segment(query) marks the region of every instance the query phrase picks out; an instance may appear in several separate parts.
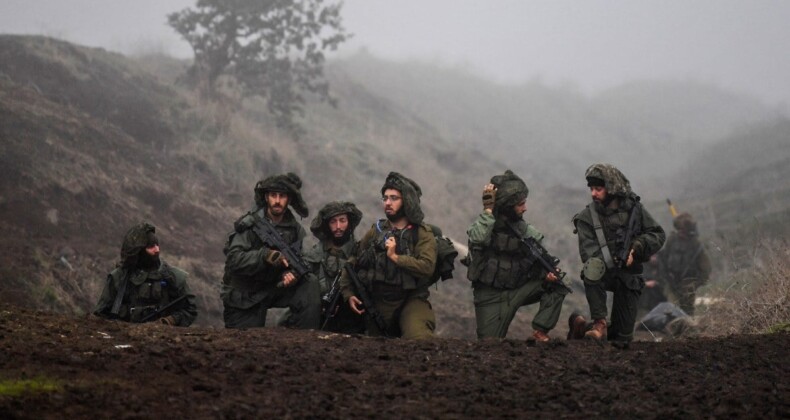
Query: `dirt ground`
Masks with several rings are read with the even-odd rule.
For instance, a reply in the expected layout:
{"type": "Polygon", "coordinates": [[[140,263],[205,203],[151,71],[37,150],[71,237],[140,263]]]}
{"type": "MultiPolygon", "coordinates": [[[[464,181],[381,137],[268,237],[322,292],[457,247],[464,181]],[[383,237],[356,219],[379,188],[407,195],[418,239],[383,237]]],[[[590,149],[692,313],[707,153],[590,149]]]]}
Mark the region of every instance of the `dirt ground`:
{"type": "Polygon", "coordinates": [[[48,391],[0,392],[0,418],[220,418],[305,417],[339,418],[358,417],[407,418],[575,417],[711,417],[788,418],[790,411],[790,368],[786,349],[790,346],[790,334],[695,339],[659,342],[636,342],[626,351],[589,342],[557,339],[544,346],[516,340],[469,341],[449,338],[421,342],[270,328],[236,331],[207,328],[177,328],[154,324],[132,325],[90,317],[72,317],[5,306],[0,311],[0,390],[24,380],[55,385],[48,391]]]}

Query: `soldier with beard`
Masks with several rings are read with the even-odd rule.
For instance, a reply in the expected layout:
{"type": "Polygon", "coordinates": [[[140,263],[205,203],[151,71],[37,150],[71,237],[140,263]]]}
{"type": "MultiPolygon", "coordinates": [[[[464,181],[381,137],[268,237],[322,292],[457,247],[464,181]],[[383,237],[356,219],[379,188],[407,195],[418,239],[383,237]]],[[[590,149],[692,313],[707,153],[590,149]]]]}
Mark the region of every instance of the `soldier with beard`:
{"type": "Polygon", "coordinates": [[[559,284],[557,276],[543,268],[521,245],[520,238],[531,237],[540,242],[545,238],[537,229],[523,220],[523,214],[527,211],[526,200],[529,191],[523,180],[508,169],[503,175],[494,176],[483,190],[483,211],[468,229],[470,260],[468,275],[474,289],[474,301],[478,338],[496,337],[504,338],[517,311],[522,306],[539,303],[539,309],[532,322],[533,338],[540,342],[549,342],[548,332],[556,326],[567,290],[559,284]]]}
{"type": "MultiPolygon", "coordinates": [[[[326,204],[312,221],[310,228],[313,235],[320,241],[304,254],[304,258],[310,265],[312,271],[317,277],[322,297],[327,296],[349,258],[356,254],[358,246],[354,236],[354,231],[361,221],[362,213],[352,202],[335,201],[326,204]]],[[[364,318],[353,312],[347,305],[338,305],[334,314],[330,314],[326,312],[327,299],[322,298],[323,310],[322,329],[332,332],[351,334],[361,334],[365,332],[364,318]]],[[[281,323],[287,324],[290,317],[290,312],[286,312],[281,323]]]]}
{"type": "Polygon", "coordinates": [[[676,231],[671,233],[664,248],[658,253],[659,271],[660,277],[666,281],[672,294],[683,311],[690,315],[694,315],[694,309],[696,290],[707,282],[712,269],[709,257],[698,237],[696,223],[690,213],[682,213],[674,218],[673,225],[676,231]]]}
{"type": "Polygon", "coordinates": [[[226,256],[225,269],[220,295],[224,305],[223,316],[226,328],[244,328],[265,327],[268,308],[290,308],[291,315],[285,326],[309,329],[318,329],[320,320],[320,292],[318,283],[311,274],[299,279],[289,267],[289,262],[278,249],[268,248],[255,230],[256,224],[261,224],[260,219],[267,218],[286,244],[290,244],[291,248],[301,254],[305,231],[295,218],[289,207],[302,217],[308,216],[308,209],[300,193],[302,182],[296,174],[289,174],[271,176],[257,183],[255,187],[255,209],[237,220],[223,250],[226,256]]]}
{"type": "Polygon", "coordinates": [[[192,324],[197,315],[195,296],[191,293],[187,283],[187,273],[164,262],[159,257],[160,249],[154,226],[143,222],[129,229],[125,235],[121,249],[121,259],[116,268],[110,273],[94,312],[98,316],[130,322],[158,321],[164,324],[187,327],[192,324]],[[177,298],[181,301],[171,305],[177,298]],[[167,306],[167,310],[159,312],[167,306]]]}
{"type": "Polygon", "coordinates": [[[396,172],[390,172],[381,190],[383,207],[386,219],[379,219],[361,239],[357,254],[349,260],[361,284],[357,286],[345,269],[341,277],[341,289],[344,299],[355,314],[362,314],[375,311],[382,325],[370,316],[366,317],[367,333],[371,335],[420,339],[433,337],[435,328],[435,317],[430,303],[428,287],[435,269],[437,254],[436,240],[432,231],[423,221],[423,215],[420,205],[421,190],[416,182],[396,172]],[[357,287],[364,287],[375,308],[367,308],[357,295],[362,292],[357,287]]]}
{"type": "Polygon", "coordinates": [[[580,257],[584,265],[582,277],[593,323],[592,328],[584,333],[585,320],[574,313],[570,321],[571,330],[569,337],[575,338],[581,335],[589,339],[602,340],[608,339],[615,347],[624,348],[632,341],[639,299],[644,284],[642,263],[646,261],[661,248],[666,238],[664,231],[641,204],[637,195],[632,191],[629,180],[613,165],[600,163],[589,166],[585,174],[593,202],[574,217],[573,221],[578,237],[580,257]],[[610,325],[607,330],[607,291],[613,292],[613,302],[610,325]],[[631,235],[627,235],[629,226],[634,226],[631,235]]]}

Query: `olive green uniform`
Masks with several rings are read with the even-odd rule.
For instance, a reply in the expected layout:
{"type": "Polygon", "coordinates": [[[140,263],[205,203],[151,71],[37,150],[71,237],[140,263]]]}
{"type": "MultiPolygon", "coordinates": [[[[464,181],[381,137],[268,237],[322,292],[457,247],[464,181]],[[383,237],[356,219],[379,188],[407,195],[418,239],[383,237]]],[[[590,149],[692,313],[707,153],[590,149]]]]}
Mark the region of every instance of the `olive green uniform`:
{"type": "MultiPolygon", "coordinates": [[[[321,296],[325,296],[329,291],[333,282],[341,272],[348,259],[355,255],[357,250],[357,244],[352,238],[341,246],[337,246],[328,241],[315,244],[305,255],[305,260],[310,264],[311,270],[317,277],[321,292],[321,296]]],[[[332,332],[351,334],[361,334],[365,332],[365,323],[363,317],[354,313],[347,305],[340,304],[337,309],[337,313],[329,318],[329,314],[323,313],[321,323],[324,330],[332,332]]]]}
{"type": "Polygon", "coordinates": [[[567,290],[560,285],[545,282],[547,271],[531,256],[526,254],[520,244],[520,239],[507,223],[512,223],[522,237],[533,237],[540,243],[544,237],[538,230],[524,221],[508,222],[503,214],[497,217],[484,211],[467,230],[471,259],[468,275],[474,289],[474,301],[478,338],[495,337],[504,338],[517,311],[522,306],[539,303],[539,309],[532,321],[533,329],[548,332],[556,326],[567,290]]]}
{"type": "Polygon", "coordinates": [[[187,296],[184,300],[173,306],[173,308],[150,319],[152,321],[165,316],[173,316],[176,325],[186,327],[192,324],[197,315],[195,297],[190,291],[187,281],[188,274],[180,269],[169,266],[163,261],[158,269],[151,271],[137,270],[128,270],[124,268],[117,268],[108,275],[107,281],[94,311],[95,315],[131,322],[139,322],[143,318],[182,296],[187,296]],[[124,281],[128,281],[118,315],[112,315],[111,310],[124,281]]]}
{"type": "MultiPolygon", "coordinates": [[[[436,255],[436,240],[430,228],[424,224],[410,225],[403,229],[393,229],[389,221],[382,219],[372,226],[361,240],[357,255],[350,260],[360,280],[366,287],[378,312],[382,315],[387,326],[387,331],[381,331],[375,323],[367,317],[367,330],[369,335],[385,335],[393,337],[414,338],[427,338],[432,336],[435,329],[435,317],[430,303],[428,286],[435,269],[436,255]],[[398,264],[394,263],[387,256],[384,246],[385,236],[394,236],[397,242],[398,264]]],[[[345,301],[357,294],[347,273],[345,271],[341,277],[341,289],[345,301]]]]}
{"type": "Polygon", "coordinates": [[[618,255],[624,246],[622,234],[627,229],[631,210],[636,205],[637,229],[633,238],[634,262],[630,267],[620,268],[619,261],[615,261],[615,267],[607,267],[603,277],[597,281],[593,281],[582,274],[592,320],[606,319],[607,310],[606,291],[613,292],[611,323],[608,329],[608,340],[630,342],[633,337],[634,326],[638,309],[638,301],[644,284],[642,263],[649,260],[650,256],[660,250],[666,238],[663,228],[659,225],[642,205],[635,194],[631,191],[630,184],[623,174],[611,165],[595,164],[588,169],[587,176],[593,175],[606,181],[606,190],[613,201],[607,206],[594,201],[574,217],[573,221],[578,237],[579,251],[582,262],[586,264],[592,258],[603,259],[602,251],[594,227],[591,211],[595,211],[601,223],[603,234],[612,256],[618,255]]]}
{"type": "MultiPolygon", "coordinates": [[[[273,307],[282,308],[288,307],[292,313],[288,327],[318,329],[320,320],[320,288],[316,279],[311,275],[305,276],[294,285],[287,287],[277,287],[283,275],[288,269],[280,266],[273,266],[265,260],[272,250],[268,248],[253,230],[254,219],[251,214],[246,214],[235,223],[235,229],[229,236],[224,252],[226,256],[225,271],[220,295],[224,305],[223,316],[226,328],[243,328],[264,327],[268,309],[273,307]]],[[[292,248],[301,252],[305,231],[297,221],[289,209],[286,209],[282,221],[273,225],[286,243],[291,244],[292,248]]],[[[266,208],[258,208],[258,217],[266,217],[266,208]]]]}
{"type": "Polygon", "coordinates": [[[677,233],[673,232],[668,239],[665,246],[658,254],[660,276],[669,285],[669,289],[683,311],[690,315],[694,315],[694,307],[696,295],[696,290],[707,282],[711,272],[711,262],[702,244],[696,236],[681,238],[677,233]]]}

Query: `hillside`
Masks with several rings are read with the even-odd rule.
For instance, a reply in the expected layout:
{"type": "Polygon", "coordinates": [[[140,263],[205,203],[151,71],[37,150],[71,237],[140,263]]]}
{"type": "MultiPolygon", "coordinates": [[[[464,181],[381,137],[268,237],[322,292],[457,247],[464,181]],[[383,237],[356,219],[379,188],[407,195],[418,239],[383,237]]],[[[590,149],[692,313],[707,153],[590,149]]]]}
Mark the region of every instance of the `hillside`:
{"type": "MultiPolygon", "coordinates": [[[[241,106],[203,104],[174,82],[184,64],[161,56],[133,59],[99,49],[80,47],[49,38],[2,35],[0,45],[0,234],[9,240],[0,241],[0,301],[79,315],[91,310],[106,275],[115,264],[122,235],[129,226],[141,219],[151,220],[159,229],[164,259],[190,272],[192,289],[198,294],[199,325],[220,325],[221,309],[218,292],[224,258],[221,249],[233,221],[250,208],[254,183],[265,176],[287,170],[297,172],[304,180],[304,195],[313,215],[328,200],[354,200],[365,214],[358,236],[380,216],[379,189],[387,173],[396,169],[421,184],[426,220],[439,226],[459,244],[466,244],[465,229],[480,210],[480,190],[490,177],[510,167],[523,176],[530,188],[527,219],[547,235],[547,248],[556,254],[576,282],[577,291],[566,300],[566,312],[586,307],[577,275],[580,263],[569,219],[589,201],[581,174],[598,152],[596,139],[610,139],[616,131],[626,133],[636,151],[656,138],[639,130],[649,121],[651,92],[631,86],[593,98],[535,83],[518,87],[492,85],[468,75],[418,64],[402,65],[362,56],[332,63],[327,70],[339,108],[310,103],[304,123],[306,134],[295,141],[276,129],[261,103],[251,99],[241,106]],[[618,114],[633,94],[642,99],[641,113],[618,114]],[[524,153],[511,153],[516,144],[524,153]]],[[[710,96],[728,99],[725,107],[702,93],[695,104],[709,104],[697,127],[687,113],[673,114],[660,121],[679,143],[697,135],[704,143],[742,123],[762,118],[769,113],[749,100],[702,88],[710,96]],[[714,125],[713,120],[727,117],[727,124],[714,125]]],[[[473,338],[474,326],[470,288],[460,264],[455,277],[431,292],[441,337],[473,338]]],[[[636,189],[644,194],[655,177],[647,176],[648,167],[672,160],[680,168],[686,155],[651,153],[641,161],[622,164],[636,189]]],[[[529,334],[529,311],[522,311],[511,329],[511,337],[522,338],[529,334]]],[[[652,214],[664,214],[663,195],[648,194],[645,200],[652,214]]],[[[667,109],[686,100],[679,97],[685,89],[670,90],[674,99],[654,108],[667,109]]],[[[619,165],[623,155],[597,155],[619,165]]]]}
{"type": "Polygon", "coordinates": [[[440,135],[453,139],[463,146],[477,150],[480,155],[498,160],[533,179],[541,179],[544,185],[577,183],[579,175],[592,162],[601,160],[616,163],[634,180],[659,188],[666,183],[656,178],[674,172],[681,167],[689,152],[729,134],[735,128],[772,117],[774,113],[754,99],[725,92],[713,86],[692,82],[631,82],[589,98],[569,88],[546,86],[537,81],[517,86],[498,85],[454,69],[442,69],[426,63],[393,63],[379,60],[363,51],[335,65],[372,91],[410,110],[435,127],[440,135]]]}

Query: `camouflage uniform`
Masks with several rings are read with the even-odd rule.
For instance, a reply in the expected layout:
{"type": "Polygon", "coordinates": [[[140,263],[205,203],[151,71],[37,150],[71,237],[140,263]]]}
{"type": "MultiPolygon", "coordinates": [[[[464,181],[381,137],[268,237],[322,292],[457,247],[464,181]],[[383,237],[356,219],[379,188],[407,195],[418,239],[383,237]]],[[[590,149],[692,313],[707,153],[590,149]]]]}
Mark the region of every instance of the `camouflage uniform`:
{"type": "Polygon", "coordinates": [[[662,279],[668,283],[670,291],[677,301],[682,310],[689,315],[694,315],[694,308],[696,289],[704,285],[708,280],[711,270],[711,263],[707,253],[697,237],[696,224],[691,216],[687,212],[677,216],[673,223],[677,232],[672,232],[669,237],[664,248],[659,252],[659,272],[662,279]]]}
{"type": "Polygon", "coordinates": [[[110,273],[94,312],[98,316],[132,322],[140,322],[143,318],[167,305],[174,300],[186,296],[183,300],[166,311],[148,319],[151,321],[171,316],[174,325],[186,327],[192,324],[197,315],[195,297],[190,291],[187,281],[187,273],[164,262],[151,260],[150,265],[141,265],[141,259],[146,248],[159,243],[155,235],[155,227],[147,223],[140,223],[127,231],[121,249],[121,260],[116,268],[110,273]],[[120,305],[114,312],[114,308],[120,290],[125,290],[120,305]]]}
{"type": "Polygon", "coordinates": [[[468,229],[470,261],[467,275],[474,289],[474,301],[478,338],[493,337],[504,338],[517,311],[522,306],[539,303],[539,309],[532,322],[532,328],[546,333],[556,326],[567,291],[563,286],[545,282],[547,271],[530,255],[526,253],[520,245],[520,239],[510,226],[514,226],[522,237],[532,237],[541,242],[544,236],[536,229],[520,218],[516,221],[509,221],[509,216],[498,210],[513,207],[528,196],[528,188],[520,178],[508,170],[505,174],[493,177],[490,182],[497,187],[493,214],[484,211],[468,229]]]}
{"type": "Polygon", "coordinates": [[[657,260],[649,260],[643,264],[643,277],[646,282],[650,280],[655,280],[656,284],[654,287],[650,288],[646,286],[642,291],[639,301],[639,312],[643,314],[647,314],[661,302],[666,302],[667,300],[664,290],[664,283],[663,279],[660,279],[657,260]]]}
{"type": "Polygon", "coordinates": [[[620,268],[617,260],[614,267],[606,267],[605,272],[599,280],[591,279],[586,268],[582,275],[592,320],[605,320],[607,315],[606,291],[614,292],[611,320],[607,335],[610,340],[628,343],[632,340],[637,311],[637,304],[644,282],[642,275],[642,263],[659,250],[665,241],[665,233],[639,201],[639,197],[632,192],[629,181],[617,168],[608,164],[594,164],[588,168],[585,175],[588,180],[592,178],[604,181],[609,204],[594,202],[572,218],[578,236],[580,257],[585,267],[592,266],[593,259],[603,264],[602,250],[595,232],[591,211],[596,211],[601,222],[605,239],[613,257],[623,249],[622,235],[627,228],[631,209],[637,205],[637,230],[633,239],[634,262],[630,267],[620,268]]]}
{"type": "MultiPolygon", "coordinates": [[[[312,274],[298,280],[298,284],[287,287],[277,287],[287,269],[278,265],[272,265],[267,259],[274,250],[267,247],[254,231],[255,217],[267,217],[266,192],[288,192],[290,206],[302,217],[308,216],[308,210],[300,194],[301,180],[294,174],[290,173],[286,175],[271,176],[259,182],[255,188],[256,209],[238,219],[234,224],[234,231],[230,233],[223,251],[226,255],[225,270],[220,295],[224,305],[223,316],[226,328],[243,328],[264,327],[268,309],[274,307],[289,308],[292,314],[288,326],[318,329],[320,320],[320,289],[317,281],[312,274]]],[[[290,209],[286,208],[281,222],[273,225],[286,243],[291,244],[292,248],[301,252],[305,231],[295,218],[290,209]]]]}
{"type": "MultiPolygon", "coordinates": [[[[316,276],[320,286],[321,296],[325,296],[330,291],[332,284],[339,274],[350,257],[356,254],[358,245],[354,237],[354,231],[361,221],[362,213],[353,203],[336,201],[326,204],[312,221],[310,228],[313,235],[320,241],[304,254],[304,258],[310,265],[312,271],[316,276]],[[334,241],[329,232],[328,223],[331,218],[345,213],[349,221],[348,229],[341,243],[334,241]]],[[[363,317],[354,313],[347,305],[339,304],[336,314],[327,320],[326,307],[327,301],[322,298],[322,329],[332,332],[351,334],[361,334],[365,332],[365,325],[363,317]]],[[[283,324],[290,316],[290,310],[283,317],[283,324]]]]}
{"type": "MultiPolygon", "coordinates": [[[[361,281],[366,285],[375,306],[384,319],[387,331],[381,331],[375,323],[367,317],[367,331],[369,335],[382,335],[407,338],[428,338],[433,336],[435,328],[435,317],[429,299],[428,286],[434,273],[437,255],[436,240],[430,227],[423,223],[423,214],[419,206],[421,190],[415,182],[395,172],[390,172],[382,189],[382,194],[387,189],[397,189],[402,195],[402,207],[410,224],[404,229],[394,229],[388,220],[382,219],[376,222],[362,238],[357,254],[349,260],[361,281]],[[388,258],[383,244],[386,238],[393,236],[397,239],[398,264],[394,263],[388,258]]],[[[358,293],[345,270],[341,277],[341,290],[345,301],[358,293]]]]}

